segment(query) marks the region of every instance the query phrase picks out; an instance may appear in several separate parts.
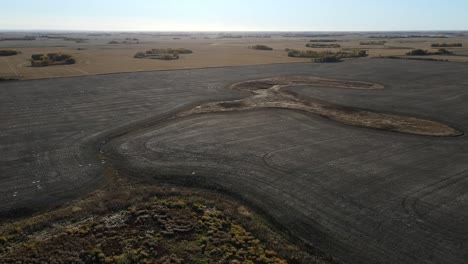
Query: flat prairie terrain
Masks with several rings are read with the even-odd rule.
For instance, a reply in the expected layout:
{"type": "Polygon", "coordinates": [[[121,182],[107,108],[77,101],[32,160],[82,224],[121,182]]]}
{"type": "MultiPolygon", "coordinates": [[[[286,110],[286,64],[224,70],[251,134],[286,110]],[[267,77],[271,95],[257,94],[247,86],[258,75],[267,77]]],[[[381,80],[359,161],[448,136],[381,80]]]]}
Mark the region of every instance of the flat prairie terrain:
{"type": "MultiPolygon", "coordinates": [[[[109,182],[103,167],[110,164],[132,181],[153,184],[165,183],[214,189],[234,196],[266,215],[284,231],[345,263],[432,263],[463,264],[467,258],[468,223],[468,165],[467,161],[468,145],[467,71],[468,65],[462,63],[377,59],[360,59],[334,64],[301,63],[133,73],[0,83],[0,141],[2,156],[0,162],[0,212],[4,219],[57,205],[91,192],[109,182]],[[252,80],[269,80],[285,76],[308,76],[309,83],[287,87],[312,108],[315,102],[326,103],[326,111],[336,111],[328,105],[345,107],[349,115],[361,111],[414,118],[454,129],[458,133],[435,136],[396,132],[395,126],[373,128],[330,118],[322,113],[287,107],[272,107],[270,97],[259,97],[231,87],[252,80]],[[196,111],[211,103],[220,103],[224,107],[240,107],[236,100],[266,105],[260,109],[238,109],[231,111],[196,111]],[[379,89],[351,89],[347,86],[354,87],[379,89]]],[[[254,86],[256,94],[267,88],[257,82],[254,86]]],[[[284,94],[276,94],[274,98],[283,98],[284,94]]]]}
{"type": "MultiPolygon", "coordinates": [[[[332,50],[367,50],[370,57],[390,56],[405,57],[406,52],[415,49],[425,49],[436,52],[437,48],[431,48],[431,43],[463,43],[463,47],[448,48],[454,55],[411,56],[415,58],[445,60],[461,62],[468,62],[468,37],[462,33],[457,34],[453,33],[444,38],[426,37],[385,38],[385,34],[380,34],[381,38],[372,38],[375,33],[363,33],[327,34],[323,37],[301,36],[293,36],[277,33],[264,36],[245,35],[241,38],[216,34],[204,34],[166,35],[146,33],[138,33],[86,34],[82,33],[44,34],[35,33],[37,40],[16,40],[0,41],[0,49],[14,49],[23,53],[15,56],[0,57],[0,78],[38,79],[43,78],[63,77],[125,72],[165,70],[266,64],[277,63],[310,62],[310,59],[288,57],[285,49],[315,50],[319,51],[332,50]],[[66,65],[35,68],[29,66],[32,53],[60,52],[73,55],[77,60],[76,65],[66,65]],[[179,60],[166,61],[132,58],[138,52],[143,52],[153,48],[185,48],[193,50],[193,54],[181,55],[179,60]],[[340,44],[340,49],[328,48],[305,48],[310,40],[328,40],[337,40],[332,44],[340,44]],[[263,44],[273,47],[273,51],[255,50],[247,48],[257,44],[263,44]],[[360,42],[386,41],[385,45],[360,45],[360,42]],[[120,44],[110,44],[113,40],[120,44]]],[[[0,37],[21,37],[26,34],[2,33],[0,37]]],[[[437,35],[445,36],[441,32],[437,35]]]]}

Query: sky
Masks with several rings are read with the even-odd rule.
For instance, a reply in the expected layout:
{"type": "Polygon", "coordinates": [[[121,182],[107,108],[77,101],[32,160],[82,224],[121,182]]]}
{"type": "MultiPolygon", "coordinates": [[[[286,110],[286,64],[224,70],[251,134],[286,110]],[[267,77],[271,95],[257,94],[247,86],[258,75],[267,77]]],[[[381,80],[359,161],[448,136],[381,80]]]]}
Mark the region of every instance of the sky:
{"type": "Polygon", "coordinates": [[[468,30],[468,0],[452,0],[448,1],[432,0],[284,0],[170,0],[161,1],[157,0],[20,0],[9,1],[2,0],[0,14],[0,30],[77,30],[100,31],[399,31],[422,30],[468,30]]]}

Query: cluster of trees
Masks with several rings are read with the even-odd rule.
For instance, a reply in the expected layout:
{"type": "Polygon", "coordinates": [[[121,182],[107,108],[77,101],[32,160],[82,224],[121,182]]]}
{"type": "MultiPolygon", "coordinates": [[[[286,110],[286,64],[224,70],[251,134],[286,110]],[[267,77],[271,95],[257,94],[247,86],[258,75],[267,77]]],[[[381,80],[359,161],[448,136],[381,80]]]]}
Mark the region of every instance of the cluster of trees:
{"type": "Polygon", "coordinates": [[[171,48],[164,49],[162,48],[158,48],[156,49],[152,49],[145,52],[137,52],[134,56],[134,58],[147,58],[151,59],[170,60],[174,60],[179,59],[179,54],[188,54],[193,53],[193,51],[188,49],[182,48],[173,49],[171,48]]]}
{"type": "Polygon", "coordinates": [[[384,45],[388,42],[384,41],[370,41],[366,42],[360,42],[360,45],[384,45]]]}
{"type": "Polygon", "coordinates": [[[11,56],[19,54],[19,52],[14,50],[0,50],[0,56],[11,56]]]}
{"type": "Polygon", "coordinates": [[[309,40],[309,42],[337,42],[337,40],[333,39],[312,39],[314,40],[309,40]]]}
{"type": "Polygon", "coordinates": [[[68,54],[58,53],[49,53],[47,54],[33,54],[31,57],[31,66],[34,67],[42,67],[54,65],[66,65],[75,64],[76,62],[75,58],[68,54]]]}
{"type": "Polygon", "coordinates": [[[463,44],[461,43],[435,43],[431,44],[431,47],[463,47],[463,44]]]}
{"type": "Polygon", "coordinates": [[[249,46],[249,48],[257,50],[273,50],[273,48],[265,45],[259,44],[260,45],[249,46]]]}
{"type": "Polygon", "coordinates": [[[442,49],[439,49],[435,52],[431,52],[427,50],[419,49],[415,49],[406,53],[406,55],[411,56],[417,56],[434,55],[444,55],[451,54],[453,53],[444,48],[440,48],[442,49]]]}
{"type": "Polygon", "coordinates": [[[139,39],[135,38],[131,39],[133,38],[126,38],[126,39],[122,41],[113,40],[109,42],[107,43],[109,44],[140,44],[139,39]]]}
{"type": "Polygon", "coordinates": [[[193,53],[193,51],[188,49],[182,48],[155,48],[157,49],[153,49],[146,51],[146,54],[176,54],[174,53],[181,54],[189,54],[193,53]]]}
{"type": "Polygon", "coordinates": [[[339,44],[319,44],[309,43],[305,45],[306,47],[313,48],[339,48],[342,46],[339,44]]]}
{"type": "Polygon", "coordinates": [[[289,57],[309,58],[313,58],[315,62],[338,62],[342,60],[340,59],[346,58],[350,58],[365,57],[369,55],[366,50],[341,51],[334,52],[332,51],[326,51],[300,50],[288,49],[287,51],[289,57]]]}

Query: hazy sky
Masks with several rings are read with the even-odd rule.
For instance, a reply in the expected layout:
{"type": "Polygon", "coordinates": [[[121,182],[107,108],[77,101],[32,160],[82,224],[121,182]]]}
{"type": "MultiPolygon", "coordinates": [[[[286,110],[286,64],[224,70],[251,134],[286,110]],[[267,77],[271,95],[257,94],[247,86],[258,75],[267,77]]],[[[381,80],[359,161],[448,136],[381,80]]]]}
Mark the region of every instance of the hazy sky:
{"type": "Polygon", "coordinates": [[[46,29],[69,30],[134,30],[157,31],[366,31],[389,30],[468,30],[468,0],[451,0],[447,1],[433,0],[284,0],[177,0],[173,1],[143,0],[19,0],[8,1],[1,2],[0,21],[0,29],[46,29]]]}

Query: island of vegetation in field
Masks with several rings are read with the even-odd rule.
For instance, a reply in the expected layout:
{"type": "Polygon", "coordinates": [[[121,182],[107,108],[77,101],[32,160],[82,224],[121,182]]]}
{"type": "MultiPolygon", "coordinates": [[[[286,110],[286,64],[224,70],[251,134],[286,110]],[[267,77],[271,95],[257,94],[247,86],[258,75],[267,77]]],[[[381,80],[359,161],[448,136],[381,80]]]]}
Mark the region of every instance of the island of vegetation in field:
{"type": "Polygon", "coordinates": [[[188,49],[182,48],[154,48],[156,49],[152,49],[145,52],[137,52],[134,56],[134,58],[144,58],[151,59],[170,60],[174,60],[179,59],[179,54],[189,54],[193,53],[193,51],[188,49]]]}
{"type": "Polygon", "coordinates": [[[273,48],[266,45],[261,44],[257,44],[259,45],[249,46],[250,49],[261,50],[273,50],[273,48]]]}
{"type": "Polygon", "coordinates": [[[431,47],[463,47],[463,44],[461,43],[435,43],[431,44],[431,47]]]}
{"type": "Polygon", "coordinates": [[[34,67],[43,67],[57,65],[68,65],[75,64],[76,62],[75,57],[74,59],[72,55],[61,53],[49,53],[45,54],[33,54],[31,57],[31,66],[34,67]]]}
{"type": "Polygon", "coordinates": [[[342,46],[339,44],[327,44],[313,43],[309,43],[305,45],[306,47],[313,48],[339,48],[342,46]]]}
{"type": "Polygon", "coordinates": [[[0,50],[0,56],[11,56],[19,54],[19,52],[14,50],[0,50]]]}
{"type": "Polygon", "coordinates": [[[365,41],[361,42],[360,41],[360,45],[384,45],[388,42],[384,41],[368,41],[364,42],[365,41]]]}
{"type": "Polygon", "coordinates": [[[364,57],[368,56],[367,52],[366,50],[362,50],[342,51],[344,50],[334,52],[332,51],[323,51],[303,50],[287,49],[288,55],[289,57],[306,58],[310,58],[314,59],[314,62],[319,62],[323,63],[332,62],[340,62],[344,58],[353,58],[364,57]]]}
{"type": "Polygon", "coordinates": [[[452,52],[444,48],[441,48],[434,52],[431,52],[427,50],[419,49],[415,49],[410,51],[406,53],[406,55],[411,56],[417,56],[436,55],[445,55],[452,54],[452,52]]]}
{"type": "Polygon", "coordinates": [[[113,40],[111,41],[107,43],[113,45],[120,44],[140,44],[139,39],[135,38],[126,38],[126,39],[121,41],[115,40],[113,40]]]}

